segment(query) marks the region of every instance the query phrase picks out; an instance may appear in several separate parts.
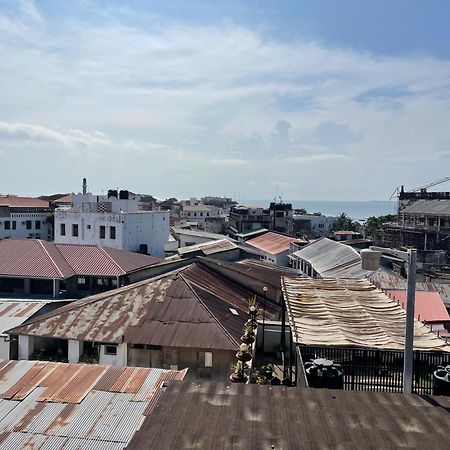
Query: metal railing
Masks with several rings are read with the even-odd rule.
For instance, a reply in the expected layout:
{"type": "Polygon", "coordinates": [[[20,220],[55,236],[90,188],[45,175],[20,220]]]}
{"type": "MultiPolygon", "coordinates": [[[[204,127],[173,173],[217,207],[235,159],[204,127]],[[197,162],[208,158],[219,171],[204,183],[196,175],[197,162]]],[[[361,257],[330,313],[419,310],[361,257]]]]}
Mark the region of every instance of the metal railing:
{"type": "MultiPolygon", "coordinates": [[[[401,393],[403,386],[403,351],[378,350],[370,349],[335,348],[319,347],[309,347],[299,346],[300,352],[304,362],[317,358],[326,358],[342,365],[344,372],[344,390],[382,391],[381,392],[401,393]]],[[[414,351],[413,362],[413,377],[412,392],[421,395],[433,395],[433,373],[437,366],[450,364],[450,354],[441,352],[414,351]]]]}

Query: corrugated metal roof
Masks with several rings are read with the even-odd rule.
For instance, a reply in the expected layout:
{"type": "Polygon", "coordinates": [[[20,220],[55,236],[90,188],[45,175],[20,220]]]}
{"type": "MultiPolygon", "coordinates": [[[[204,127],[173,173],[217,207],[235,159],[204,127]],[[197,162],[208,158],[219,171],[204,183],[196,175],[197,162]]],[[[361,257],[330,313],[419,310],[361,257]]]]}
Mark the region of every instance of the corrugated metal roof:
{"type": "Polygon", "coordinates": [[[107,450],[124,448],[143,421],[149,406],[155,398],[160,398],[162,382],[167,379],[180,380],[184,379],[185,371],[168,371],[161,369],[137,368],[129,368],[131,377],[119,386],[111,386],[107,379],[111,375],[110,367],[101,365],[68,364],[31,361],[8,361],[0,371],[0,449],[77,449],[107,450]],[[26,395],[17,397],[25,389],[26,395]]]}
{"type": "Polygon", "coordinates": [[[297,243],[301,245],[306,245],[307,241],[269,231],[269,232],[246,241],[245,244],[267,253],[275,255],[284,252],[288,251],[291,243],[297,243]]]}
{"type": "Polygon", "coordinates": [[[147,418],[128,446],[126,450],[195,448],[200,449],[274,449],[281,450],[304,449],[392,449],[397,448],[420,449],[448,449],[448,438],[450,434],[450,398],[372,392],[259,386],[255,384],[195,383],[185,383],[170,384],[152,415],[147,418]]]}
{"type": "Polygon", "coordinates": [[[161,259],[145,255],[100,246],[90,245],[55,244],[50,242],[32,239],[9,239],[0,241],[0,276],[31,277],[63,279],[76,275],[99,276],[120,276],[137,269],[149,266],[162,261],[161,259]]]}
{"type": "Polygon", "coordinates": [[[41,301],[0,301],[0,334],[6,330],[21,324],[47,304],[49,302],[41,301]]]}
{"type": "Polygon", "coordinates": [[[441,215],[450,216],[450,199],[437,199],[433,200],[429,199],[420,199],[415,201],[410,205],[401,210],[400,214],[429,215],[441,215]]]}
{"type": "MultiPolygon", "coordinates": [[[[284,277],[282,283],[284,296],[287,303],[288,314],[294,342],[298,344],[337,347],[353,347],[400,350],[404,349],[405,312],[400,306],[366,280],[343,279],[339,280],[297,279],[284,277]]],[[[416,350],[450,352],[450,345],[432,333],[429,328],[416,320],[414,326],[414,346],[416,350]]]]}
{"type": "Polygon", "coordinates": [[[239,248],[236,244],[227,239],[219,239],[221,240],[216,240],[179,248],[178,251],[179,255],[183,256],[187,256],[191,253],[202,252],[205,256],[212,254],[225,251],[233,250],[239,248]]]}
{"type": "Polygon", "coordinates": [[[359,253],[351,247],[342,243],[325,238],[321,238],[293,254],[294,256],[308,262],[321,277],[338,278],[362,278],[372,273],[361,268],[361,259],[359,253]]]}
{"type": "Polygon", "coordinates": [[[126,343],[143,344],[151,344],[168,346],[234,350],[237,344],[200,299],[182,275],[183,268],[151,280],[146,280],[114,290],[81,299],[47,314],[32,320],[26,324],[15,328],[9,333],[88,341],[120,343],[123,339],[126,343]]]}
{"type": "Polygon", "coordinates": [[[49,202],[36,198],[25,197],[13,196],[7,196],[0,196],[0,206],[8,206],[12,208],[18,207],[19,208],[49,208],[49,202]]]}
{"type": "MultiPolygon", "coordinates": [[[[438,292],[434,292],[420,291],[416,290],[415,295],[415,316],[418,320],[428,322],[443,322],[450,321],[450,317],[447,311],[440,295],[438,292]]],[[[386,291],[389,297],[400,304],[406,310],[407,290],[396,290],[392,289],[386,291]]]]}

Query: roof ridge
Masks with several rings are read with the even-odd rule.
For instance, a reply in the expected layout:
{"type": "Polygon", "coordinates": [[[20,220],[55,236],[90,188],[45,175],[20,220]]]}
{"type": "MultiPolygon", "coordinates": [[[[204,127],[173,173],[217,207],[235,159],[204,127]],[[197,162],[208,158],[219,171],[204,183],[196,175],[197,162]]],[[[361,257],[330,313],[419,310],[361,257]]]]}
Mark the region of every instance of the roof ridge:
{"type": "Polygon", "coordinates": [[[5,331],[9,331],[24,326],[30,325],[57,315],[67,311],[73,310],[102,300],[113,292],[120,292],[135,288],[136,287],[174,274],[178,270],[183,270],[186,268],[184,267],[162,274],[156,276],[152,278],[141,280],[134,283],[123,286],[79,299],[68,304],[30,320],[28,320],[26,324],[22,324],[5,331]]]}
{"type": "MultiPolygon", "coordinates": [[[[43,250],[57,271],[63,279],[65,278],[62,272],[45,247],[42,240],[36,239],[36,240],[43,250]]],[[[54,245],[55,249],[59,252],[62,258],[68,263],[67,261],[56,246],[56,245],[53,244],[54,245]]],[[[68,264],[71,268],[73,270],[72,266],[69,264],[68,264]]],[[[48,242],[51,244],[53,243],[48,242]]]]}
{"type": "Polygon", "coordinates": [[[179,275],[181,279],[182,279],[189,289],[197,299],[200,303],[203,308],[208,312],[216,324],[231,342],[239,348],[239,344],[228,331],[221,323],[212,312],[201,299],[190,284],[190,282],[180,273],[179,275]]]}
{"type": "MultiPolygon", "coordinates": [[[[108,257],[111,262],[123,272],[122,274],[124,275],[127,273],[115,260],[105,249],[104,247],[97,245],[95,246],[108,257]]],[[[119,250],[121,249],[116,249],[119,250]]]]}

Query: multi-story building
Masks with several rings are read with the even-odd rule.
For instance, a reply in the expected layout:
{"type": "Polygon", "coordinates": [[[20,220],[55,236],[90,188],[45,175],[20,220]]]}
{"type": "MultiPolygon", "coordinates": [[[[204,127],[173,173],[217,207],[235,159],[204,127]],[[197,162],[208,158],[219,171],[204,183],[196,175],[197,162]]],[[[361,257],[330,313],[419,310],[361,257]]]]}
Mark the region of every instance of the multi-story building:
{"type": "Polygon", "coordinates": [[[16,239],[25,238],[33,238],[47,240],[51,240],[53,231],[49,203],[46,201],[35,198],[23,197],[9,195],[0,197],[0,239],[7,239],[12,238],[16,239]]]}
{"type": "Polygon", "coordinates": [[[265,208],[258,206],[245,206],[241,205],[231,208],[229,219],[229,234],[234,237],[238,234],[243,234],[263,229],[267,229],[289,235],[293,235],[293,212],[291,204],[280,202],[271,202],[269,208],[265,208]]]}
{"type": "Polygon", "coordinates": [[[190,200],[182,202],[182,205],[179,212],[180,224],[183,225],[191,224],[202,230],[209,229],[216,231],[220,231],[224,226],[226,212],[219,207],[212,205],[205,205],[202,201],[192,198],[190,200]],[[216,221],[218,223],[218,227],[213,226],[216,221]]]}
{"type": "Polygon", "coordinates": [[[93,244],[147,254],[158,257],[165,257],[164,246],[168,242],[170,211],[144,211],[140,209],[141,200],[140,196],[131,194],[127,191],[109,190],[107,196],[97,196],[90,193],[72,194],[72,206],[68,208],[59,208],[55,210],[55,242],[69,244],[93,244]]]}
{"type": "Polygon", "coordinates": [[[383,243],[392,247],[411,246],[423,251],[436,250],[444,250],[450,253],[450,192],[427,192],[424,188],[419,192],[406,192],[402,189],[399,196],[399,211],[397,224],[388,224],[383,229],[383,243]]]}
{"type": "Polygon", "coordinates": [[[310,238],[325,236],[329,235],[329,230],[331,225],[337,219],[334,217],[330,217],[319,214],[299,214],[293,216],[294,236],[304,236],[310,238]]]}

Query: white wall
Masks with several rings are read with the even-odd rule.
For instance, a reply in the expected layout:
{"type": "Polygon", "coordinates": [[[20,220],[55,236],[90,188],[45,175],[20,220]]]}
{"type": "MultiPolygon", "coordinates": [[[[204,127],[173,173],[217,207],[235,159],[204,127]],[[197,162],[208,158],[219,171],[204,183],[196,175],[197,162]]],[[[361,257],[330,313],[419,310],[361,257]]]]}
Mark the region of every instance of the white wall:
{"type": "Polygon", "coordinates": [[[19,360],[28,360],[33,353],[34,351],[34,337],[32,336],[23,335],[19,335],[19,357],[18,355],[19,360]]]}
{"type": "Polygon", "coordinates": [[[0,359],[2,359],[6,360],[10,359],[10,344],[9,340],[7,343],[6,339],[9,337],[5,336],[1,336],[0,339],[0,359]]]}
{"type": "Polygon", "coordinates": [[[96,213],[82,212],[66,209],[56,209],[55,214],[55,243],[99,245],[131,251],[139,251],[140,244],[146,244],[150,255],[160,257],[165,257],[164,246],[168,242],[170,211],[156,211],[129,213],[96,213]],[[78,224],[78,237],[72,236],[72,224],[78,224]],[[116,232],[115,239],[110,238],[110,227],[115,227],[116,232]],[[105,238],[100,238],[100,226],[105,226],[105,238]],[[65,223],[65,236],[61,235],[61,223],[65,223]]]}
{"type": "Polygon", "coordinates": [[[42,213],[34,212],[32,213],[12,213],[8,216],[4,217],[0,217],[0,239],[9,238],[19,239],[20,238],[36,238],[45,240],[49,240],[49,226],[46,220],[48,216],[48,213],[42,213]],[[26,229],[26,222],[31,220],[31,229],[26,229]],[[8,220],[10,224],[10,229],[5,229],[5,224],[8,220]],[[40,228],[36,228],[36,224],[37,220],[40,224],[40,228]],[[13,222],[15,222],[16,229],[13,229],[13,222]]]}
{"type": "Polygon", "coordinates": [[[127,366],[127,343],[122,343],[117,346],[117,355],[109,355],[105,354],[105,349],[106,345],[101,345],[100,347],[99,364],[118,366],[127,366]]]}
{"type": "Polygon", "coordinates": [[[83,351],[83,341],[73,340],[68,339],[68,361],[71,363],[78,363],[81,355],[83,351]]]}

